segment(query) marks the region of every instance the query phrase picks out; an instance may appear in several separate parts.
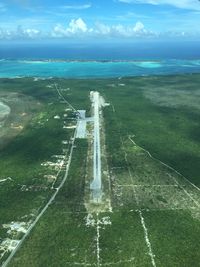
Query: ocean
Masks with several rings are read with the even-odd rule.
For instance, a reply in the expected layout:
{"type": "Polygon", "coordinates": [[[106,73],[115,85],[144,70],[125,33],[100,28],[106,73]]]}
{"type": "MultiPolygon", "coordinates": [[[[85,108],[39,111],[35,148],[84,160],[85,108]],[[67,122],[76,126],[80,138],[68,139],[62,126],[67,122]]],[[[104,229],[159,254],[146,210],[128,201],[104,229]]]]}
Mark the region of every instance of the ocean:
{"type": "Polygon", "coordinates": [[[131,76],[160,75],[192,73],[200,73],[200,42],[141,42],[126,44],[106,44],[102,45],[96,44],[75,44],[53,43],[49,44],[19,43],[0,43],[0,77],[6,77],[10,78],[17,77],[54,77],[77,78],[91,78],[131,76]]]}

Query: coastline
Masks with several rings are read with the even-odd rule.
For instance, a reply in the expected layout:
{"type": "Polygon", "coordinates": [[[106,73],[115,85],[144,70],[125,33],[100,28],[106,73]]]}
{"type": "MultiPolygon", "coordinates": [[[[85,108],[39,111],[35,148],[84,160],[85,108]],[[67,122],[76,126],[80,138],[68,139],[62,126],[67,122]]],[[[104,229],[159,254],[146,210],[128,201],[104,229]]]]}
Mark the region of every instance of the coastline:
{"type": "Polygon", "coordinates": [[[145,76],[191,74],[200,73],[200,59],[190,60],[187,59],[183,60],[174,59],[158,60],[149,59],[149,60],[100,60],[75,60],[67,59],[69,60],[59,59],[27,59],[9,59],[0,60],[0,78],[14,78],[33,77],[44,78],[53,77],[73,79],[109,78],[145,76]]]}

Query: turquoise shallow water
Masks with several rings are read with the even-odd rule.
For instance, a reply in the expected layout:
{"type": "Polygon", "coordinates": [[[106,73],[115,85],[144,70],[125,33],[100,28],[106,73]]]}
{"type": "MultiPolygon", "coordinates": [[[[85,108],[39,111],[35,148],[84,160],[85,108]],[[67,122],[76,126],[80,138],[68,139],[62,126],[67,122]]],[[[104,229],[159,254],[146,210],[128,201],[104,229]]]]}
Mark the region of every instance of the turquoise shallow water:
{"type": "Polygon", "coordinates": [[[200,73],[200,60],[177,60],[173,60],[151,61],[114,61],[116,62],[108,61],[104,62],[100,61],[90,61],[86,62],[72,61],[58,61],[60,62],[53,61],[47,61],[21,60],[0,60],[0,77],[6,77],[10,78],[17,77],[56,77],[77,78],[108,77],[131,76],[156,75],[170,74],[193,73],[200,73]]]}

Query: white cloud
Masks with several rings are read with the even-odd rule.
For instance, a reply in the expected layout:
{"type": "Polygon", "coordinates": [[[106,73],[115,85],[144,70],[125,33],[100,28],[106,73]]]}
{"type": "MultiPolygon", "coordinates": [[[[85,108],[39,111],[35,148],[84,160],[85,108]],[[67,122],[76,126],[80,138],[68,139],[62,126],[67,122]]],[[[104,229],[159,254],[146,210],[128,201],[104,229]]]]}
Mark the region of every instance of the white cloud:
{"type": "Polygon", "coordinates": [[[93,6],[90,4],[86,4],[82,5],[67,5],[60,7],[64,9],[69,9],[82,10],[91,8],[93,6]]]}
{"type": "Polygon", "coordinates": [[[96,24],[96,28],[94,31],[97,35],[101,36],[102,35],[109,37],[124,37],[128,38],[135,37],[145,37],[156,36],[157,34],[151,31],[146,29],[142,22],[138,21],[135,25],[131,26],[124,26],[120,24],[116,25],[109,26],[101,23],[96,24]]]}
{"type": "Polygon", "coordinates": [[[200,10],[200,2],[197,0],[117,0],[120,2],[132,4],[144,4],[161,5],[170,5],[178,8],[194,10],[200,10]]]}
{"type": "Polygon", "coordinates": [[[28,28],[24,29],[23,27],[19,26],[18,26],[16,30],[11,30],[0,28],[0,39],[10,40],[11,39],[34,39],[40,37],[42,37],[42,32],[36,29],[28,28]]]}
{"type": "Polygon", "coordinates": [[[54,28],[52,34],[53,37],[68,37],[76,35],[80,35],[86,34],[92,31],[92,29],[89,29],[87,25],[84,21],[83,19],[79,18],[77,19],[72,19],[69,24],[66,28],[60,24],[57,24],[54,28]]]}
{"type": "Polygon", "coordinates": [[[133,30],[135,32],[144,32],[145,28],[143,24],[143,22],[142,24],[139,20],[134,27],[133,30]]]}
{"type": "Polygon", "coordinates": [[[25,38],[29,38],[33,39],[39,37],[41,35],[41,31],[40,31],[36,29],[28,28],[24,29],[22,26],[18,26],[17,29],[16,34],[15,32],[17,38],[18,37],[25,38]]]}
{"type": "Polygon", "coordinates": [[[111,27],[102,23],[96,23],[96,32],[101,34],[102,35],[106,35],[110,34],[111,30],[111,27]]]}
{"type": "Polygon", "coordinates": [[[155,34],[151,31],[146,29],[142,22],[139,21],[135,24],[131,26],[124,26],[120,24],[114,25],[108,25],[101,23],[95,23],[97,24],[93,28],[89,28],[85,22],[80,18],[76,20],[71,20],[67,28],[62,25],[58,23],[53,29],[52,33],[52,37],[71,37],[75,36],[78,37],[82,36],[99,37],[105,37],[109,38],[116,37],[124,37],[128,38],[135,37],[139,37],[146,36],[146,37],[154,35],[155,34]]]}
{"type": "MultiPolygon", "coordinates": [[[[133,40],[139,38],[157,38],[170,37],[168,38],[180,37],[184,38],[190,36],[187,32],[183,32],[183,30],[178,31],[158,32],[151,31],[150,29],[146,28],[144,24],[140,21],[136,22],[135,24],[126,26],[121,24],[108,25],[101,23],[96,23],[91,29],[81,17],[77,19],[72,19],[66,27],[61,24],[56,25],[48,32],[43,32],[35,28],[18,26],[15,30],[11,29],[0,28],[0,39],[12,40],[13,39],[22,39],[57,38],[63,38],[67,39],[74,38],[78,39],[81,38],[86,38],[90,37],[94,39],[98,38],[102,39],[128,39],[133,40]]],[[[198,37],[198,32],[194,34],[198,37]]]]}
{"type": "Polygon", "coordinates": [[[67,33],[65,28],[60,24],[57,24],[54,28],[51,35],[53,36],[51,37],[63,37],[68,35],[68,33],[67,33]]]}
{"type": "Polygon", "coordinates": [[[36,38],[36,37],[40,36],[40,32],[41,33],[39,30],[35,29],[25,29],[23,32],[24,35],[32,39],[36,38]]]}
{"type": "Polygon", "coordinates": [[[88,31],[88,28],[85,22],[80,18],[76,20],[74,19],[73,18],[69,24],[69,26],[68,31],[74,34],[75,33],[80,32],[84,32],[84,33],[88,31]]]}

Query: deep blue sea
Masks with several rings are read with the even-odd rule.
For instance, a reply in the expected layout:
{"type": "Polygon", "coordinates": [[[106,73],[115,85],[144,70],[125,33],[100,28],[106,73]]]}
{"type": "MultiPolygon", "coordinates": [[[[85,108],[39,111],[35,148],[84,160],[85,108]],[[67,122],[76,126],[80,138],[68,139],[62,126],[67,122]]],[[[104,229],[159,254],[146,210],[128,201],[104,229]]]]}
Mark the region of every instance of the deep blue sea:
{"type": "Polygon", "coordinates": [[[92,45],[86,44],[66,44],[62,43],[46,44],[0,43],[0,77],[54,77],[79,78],[135,76],[172,74],[193,73],[200,73],[200,42],[190,42],[185,42],[137,42],[133,44],[108,44],[100,45],[96,43],[92,45]]]}

